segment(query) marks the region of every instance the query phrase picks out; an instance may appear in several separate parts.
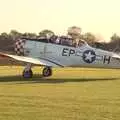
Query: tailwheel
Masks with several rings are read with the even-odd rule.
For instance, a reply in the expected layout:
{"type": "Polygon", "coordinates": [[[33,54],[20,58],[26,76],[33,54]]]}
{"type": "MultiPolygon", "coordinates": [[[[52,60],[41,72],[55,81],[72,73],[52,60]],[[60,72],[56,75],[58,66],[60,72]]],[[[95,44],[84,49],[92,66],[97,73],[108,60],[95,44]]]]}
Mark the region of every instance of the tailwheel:
{"type": "Polygon", "coordinates": [[[42,74],[44,77],[48,77],[52,75],[52,71],[51,67],[45,67],[43,70],[42,74]]]}
{"type": "Polygon", "coordinates": [[[25,69],[23,72],[23,77],[26,78],[32,78],[33,74],[33,73],[31,69],[26,71],[25,69]]]}

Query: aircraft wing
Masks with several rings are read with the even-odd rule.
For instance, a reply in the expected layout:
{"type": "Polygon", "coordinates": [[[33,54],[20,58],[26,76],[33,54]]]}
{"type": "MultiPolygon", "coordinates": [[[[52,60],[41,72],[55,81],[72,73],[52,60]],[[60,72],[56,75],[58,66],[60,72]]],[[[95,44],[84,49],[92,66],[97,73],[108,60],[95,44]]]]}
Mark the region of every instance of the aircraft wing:
{"type": "Polygon", "coordinates": [[[5,58],[11,58],[15,60],[29,63],[40,65],[46,66],[57,67],[63,67],[63,66],[55,62],[51,61],[47,59],[41,58],[36,58],[21,56],[14,55],[3,53],[0,52],[0,57],[5,58]]]}

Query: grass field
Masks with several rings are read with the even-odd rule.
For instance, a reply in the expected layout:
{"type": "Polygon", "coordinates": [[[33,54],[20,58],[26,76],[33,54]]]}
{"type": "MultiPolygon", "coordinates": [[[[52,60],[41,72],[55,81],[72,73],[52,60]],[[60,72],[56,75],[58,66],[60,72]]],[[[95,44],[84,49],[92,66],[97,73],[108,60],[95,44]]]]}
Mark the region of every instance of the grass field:
{"type": "Polygon", "coordinates": [[[13,67],[5,66],[0,68],[0,120],[120,120],[120,70],[94,69],[75,68],[75,69],[70,68],[62,69],[54,69],[52,77],[46,79],[37,74],[39,74],[42,70],[37,67],[33,69],[36,75],[31,79],[24,79],[19,76],[24,68],[20,67],[11,66],[13,67]]]}

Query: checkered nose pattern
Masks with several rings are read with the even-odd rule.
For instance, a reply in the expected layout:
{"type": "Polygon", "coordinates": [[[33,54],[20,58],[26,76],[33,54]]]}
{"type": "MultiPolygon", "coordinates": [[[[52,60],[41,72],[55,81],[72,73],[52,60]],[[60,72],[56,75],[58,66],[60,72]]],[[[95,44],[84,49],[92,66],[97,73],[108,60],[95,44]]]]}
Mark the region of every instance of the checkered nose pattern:
{"type": "Polygon", "coordinates": [[[24,55],[24,50],[25,40],[21,39],[18,39],[15,44],[15,53],[20,56],[24,55]]]}

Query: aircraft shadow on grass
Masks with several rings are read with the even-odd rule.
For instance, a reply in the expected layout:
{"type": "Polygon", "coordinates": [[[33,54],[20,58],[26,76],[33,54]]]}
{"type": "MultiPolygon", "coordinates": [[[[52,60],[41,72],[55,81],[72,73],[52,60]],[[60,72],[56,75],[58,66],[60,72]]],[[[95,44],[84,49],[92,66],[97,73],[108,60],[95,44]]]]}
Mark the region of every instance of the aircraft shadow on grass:
{"type": "Polygon", "coordinates": [[[44,78],[40,75],[37,75],[33,76],[33,78],[28,78],[30,79],[24,78],[21,77],[23,76],[0,76],[0,82],[16,82],[16,84],[28,84],[32,83],[30,84],[35,83],[52,83],[50,84],[54,83],[58,83],[73,82],[83,82],[98,81],[105,81],[116,80],[120,80],[120,78],[114,78],[116,77],[112,78],[114,77],[108,78],[44,78]]]}

